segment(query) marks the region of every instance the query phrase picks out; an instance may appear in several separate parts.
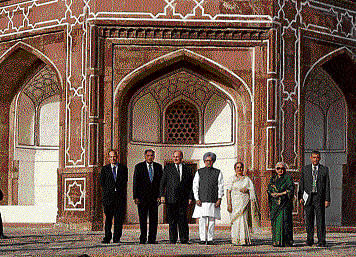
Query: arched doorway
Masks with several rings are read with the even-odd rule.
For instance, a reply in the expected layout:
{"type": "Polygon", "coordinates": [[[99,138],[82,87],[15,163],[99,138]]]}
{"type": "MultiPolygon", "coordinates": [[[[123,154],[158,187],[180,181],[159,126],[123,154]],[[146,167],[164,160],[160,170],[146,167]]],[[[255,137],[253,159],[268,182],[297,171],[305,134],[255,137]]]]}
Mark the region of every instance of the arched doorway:
{"type": "Polygon", "coordinates": [[[62,91],[58,74],[53,66],[44,56],[38,55],[36,50],[24,44],[19,44],[10,50],[0,65],[2,83],[4,83],[11,94],[3,95],[3,104],[7,107],[7,112],[1,114],[7,124],[3,136],[8,140],[1,159],[8,161],[6,166],[1,170],[1,176],[7,180],[6,195],[8,206],[2,208],[4,222],[55,222],[57,213],[57,170],[59,166],[59,122],[61,95],[62,91]],[[11,80],[7,80],[5,72],[11,69],[10,75],[15,77],[11,80]],[[32,215],[22,215],[25,213],[32,213],[32,215]]]}
{"type": "Polygon", "coordinates": [[[338,51],[337,52],[322,59],[308,74],[303,88],[304,110],[304,143],[305,163],[309,163],[310,152],[315,149],[321,151],[322,159],[322,163],[329,167],[330,171],[331,191],[332,204],[326,213],[326,221],[328,225],[335,225],[356,224],[356,219],[353,218],[356,208],[356,203],[355,199],[356,193],[354,189],[355,175],[354,167],[355,159],[355,139],[351,127],[355,128],[355,102],[356,98],[355,91],[355,80],[356,65],[345,51],[338,51]],[[345,77],[354,77],[350,79],[345,77]]]}
{"type": "MultiPolygon", "coordinates": [[[[202,157],[205,152],[212,151],[216,153],[218,158],[215,165],[223,171],[225,178],[233,174],[233,165],[237,158],[251,164],[249,150],[251,124],[251,101],[245,88],[240,80],[237,84],[235,79],[228,80],[222,72],[210,67],[191,56],[186,56],[184,52],[173,61],[165,60],[166,66],[161,67],[153,66],[151,74],[145,69],[131,80],[136,83],[125,85],[118,96],[115,105],[117,109],[117,118],[113,119],[118,122],[119,134],[112,137],[119,139],[118,143],[122,159],[132,171],[135,164],[143,160],[144,149],[151,148],[156,151],[156,161],[162,164],[170,162],[173,151],[178,149],[184,151],[184,160],[191,164],[195,164],[197,168],[203,167],[202,157]],[[134,80],[140,78],[139,82],[134,80]]],[[[132,174],[129,174],[128,194],[127,223],[138,223],[136,207],[132,203],[132,174]]],[[[221,221],[223,223],[228,223],[229,216],[225,212],[221,221]]],[[[158,59],[157,64],[161,65],[162,61],[158,59]]],[[[227,209],[223,205],[222,210],[227,209]]]]}

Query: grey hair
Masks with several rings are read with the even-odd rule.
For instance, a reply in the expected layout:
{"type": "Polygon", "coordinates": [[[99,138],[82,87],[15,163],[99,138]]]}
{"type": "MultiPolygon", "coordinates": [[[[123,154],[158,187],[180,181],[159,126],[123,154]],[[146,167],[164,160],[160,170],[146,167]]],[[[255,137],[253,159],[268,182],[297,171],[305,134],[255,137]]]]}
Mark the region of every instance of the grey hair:
{"type": "Polygon", "coordinates": [[[216,160],[216,155],[215,154],[211,152],[208,152],[204,154],[203,157],[203,161],[205,161],[207,157],[211,157],[213,162],[217,161],[216,160]]]}
{"type": "Polygon", "coordinates": [[[275,167],[276,168],[278,168],[276,167],[280,165],[287,170],[288,169],[288,165],[284,162],[278,162],[275,167]]]}

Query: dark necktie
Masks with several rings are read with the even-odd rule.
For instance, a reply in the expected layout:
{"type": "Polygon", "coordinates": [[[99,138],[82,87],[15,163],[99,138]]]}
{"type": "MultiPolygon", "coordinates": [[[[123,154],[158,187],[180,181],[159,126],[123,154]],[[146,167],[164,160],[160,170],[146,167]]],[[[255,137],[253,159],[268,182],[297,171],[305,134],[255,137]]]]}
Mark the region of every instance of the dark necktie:
{"type": "Polygon", "coordinates": [[[176,169],[177,169],[180,180],[181,182],[181,175],[179,167],[179,164],[176,164],[176,169]]]}
{"type": "Polygon", "coordinates": [[[114,178],[115,182],[116,181],[117,175],[116,170],[116,166],[114,166],[112,170],[114,178]]]}
{"type": "Polygon", "coordinates": [[[153,173],[152,164],[149,164],[149,170],[148,168],[149,174],[149,176],[151,183],[153,179],[153,173]]]}
{"type": "Polygon", "coordinates": [[[318,173],[317,168],[315,165],[313,168],[312,174],[313,178],[312,191],[313,192],[317,192],[316,181],[317,181],[317,177],[318,173]]]}

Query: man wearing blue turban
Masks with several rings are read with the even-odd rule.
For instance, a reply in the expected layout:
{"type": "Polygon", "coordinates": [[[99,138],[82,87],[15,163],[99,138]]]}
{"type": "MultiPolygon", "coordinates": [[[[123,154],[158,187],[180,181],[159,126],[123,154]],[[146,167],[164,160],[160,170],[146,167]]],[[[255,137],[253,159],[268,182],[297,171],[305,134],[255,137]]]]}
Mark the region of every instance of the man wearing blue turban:
{"type": "Polygon", "coordinates": [[[213,152],[209,152],[204,154],[203,158],[205,167],[198,170],[195,175],[193,182],[193,191],[196,202],[195,211],[194,209],[193,218],[199,218],[199,224],[200,244],[213,244],[215,223],[215,219],[221,219],[220,208],[222,198],[224,194],[224,185],[222,173],[219,169],[214,168],[213,165],[216,160],[216,156],[213,152]]]}

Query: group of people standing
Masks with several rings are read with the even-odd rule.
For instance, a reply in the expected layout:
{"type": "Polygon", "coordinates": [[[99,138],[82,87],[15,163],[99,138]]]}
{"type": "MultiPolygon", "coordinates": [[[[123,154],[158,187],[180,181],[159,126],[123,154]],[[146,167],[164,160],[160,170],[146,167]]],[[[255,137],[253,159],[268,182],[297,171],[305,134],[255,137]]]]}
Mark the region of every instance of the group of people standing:
{"type": "MultiPolygon", "coordinates": [[[[156,240],[158,220],[158,205],[166,204],[167,220],[169,224],[169,242],[173,244],[177,243],[178,237],[181,244],[189,244],[189,231],[187,213],[189,204],[195,201],[195,207],[192,218],[199,218],[199,235],[201,244],[214,244],[215,219],[221,219],[220,207],[224,192],[224,181],[222,172],[212,166],[216,160],[216,154],[209,152],[203,155],[204,166],[193,175],[192,171],[183,161],[183,151],[173,151],[173,163],[166,164],[164,168],[158,163],[154,162],[155,156],[154,150],[149,149],[144,152],[145,160],[135,166],[133,178],[133,200],[137,206],[140,225],[140,244],[155,244],[156,240]],[[147,219],[149,219],[149,228],[147,233],[147,219]]],[[[251,245],[251,228],[255,232],[260,229],[260,219],[254,185],[250,178],[244,174],[244,165],[241,161],[234,165],[235,174],[227,180],[226,186],[227,210],[230,214],[232,243],[236,245],[251,245]]],[[[312,164],[302,168],[298,198],[304,206],[307,231],[307,245],[313,245],[314,219],[316,217],[317,225],[318,245],[325,246],[325,209],[330,203],[330,183],[327,167],[320,164],[320,152],[314,151],[311,155],[312,164]]],[[[100,179],[105,217],[105,236],[102,243],[110,243],[111,239],[116,243],[120,243],[126,206],[126,195],[128,176],[127,167],[119,163],[116,150],[111,150],[108,155],[110,163],[102,168],[100,179]],[[114,231],[113,236],[111,230],[114,219],[114,231]]],[[[275,172],[272,176],[267,190],[272,228],[272,242],[274,246],[291,246],[293,242],[293,222],[292,217],[294,193],[295,188],[292,177],[286,173],[287,167],[285,163],[279,162],[276,166],[275,172]]]]}
{"type": "MultiPolygon", "coordinates": [[[[298,193],[298,200],[304,205],[305,219],[307,238],[306,244],[311,247],[314,243],[314,220],[316,220],[318,246],[323,247],[327,246],[326,245],[325,208],[329,207],[330,203],[330,189],[329,168],[320,164],[321,157],[319,151],[313,151],[310,156],[311,164],[302,167],[298,193]]],[[[294,193],[295,187],[292,177],[286,173],[287,167],[285,163],[279,162],[276,166],[276,172],[272,177],[268,186],[268,190],[270,214],[272,229],[272,242],[274,246],[291,246],[293,243],[293,222],[292,217],[294,193]]]]}

